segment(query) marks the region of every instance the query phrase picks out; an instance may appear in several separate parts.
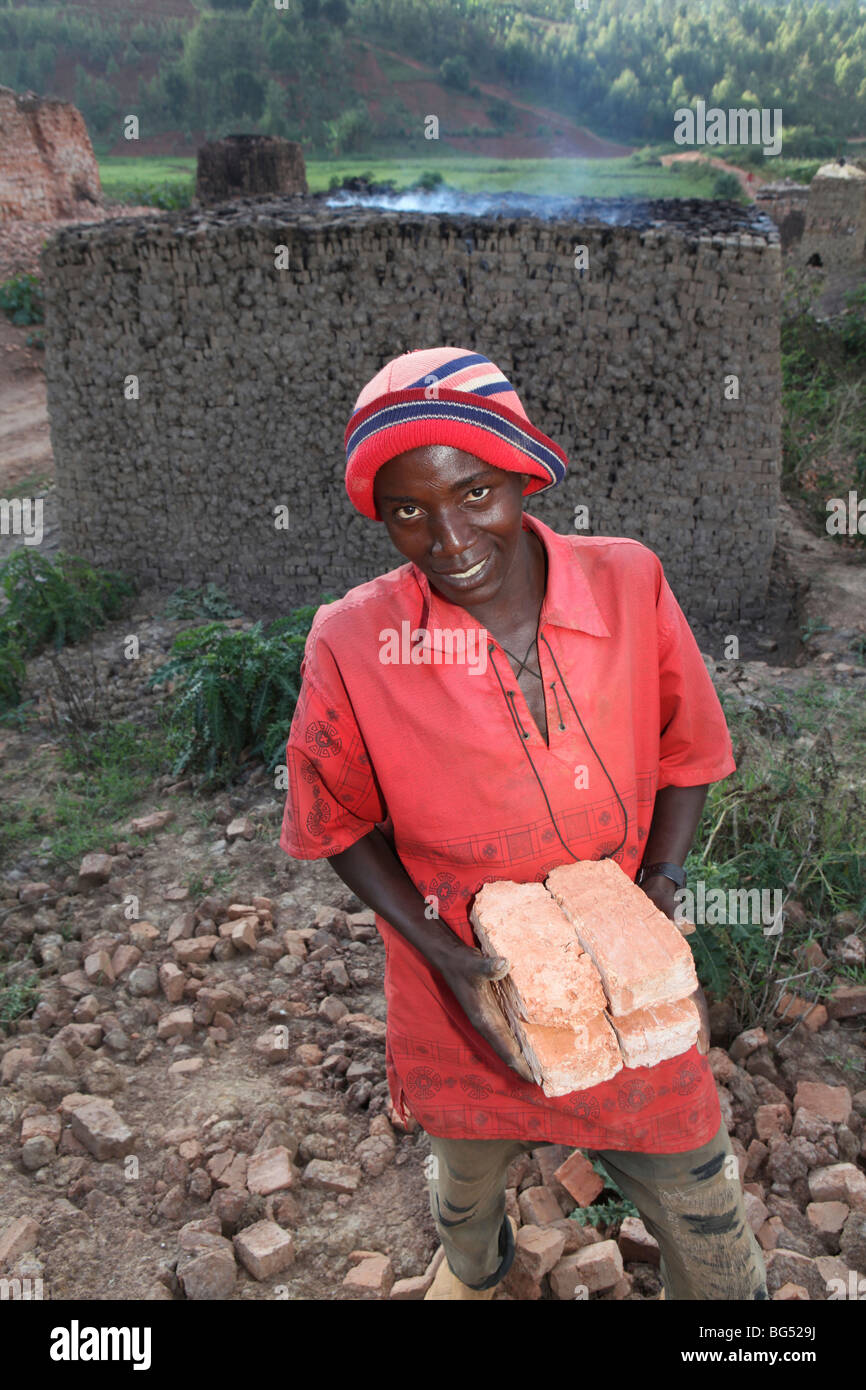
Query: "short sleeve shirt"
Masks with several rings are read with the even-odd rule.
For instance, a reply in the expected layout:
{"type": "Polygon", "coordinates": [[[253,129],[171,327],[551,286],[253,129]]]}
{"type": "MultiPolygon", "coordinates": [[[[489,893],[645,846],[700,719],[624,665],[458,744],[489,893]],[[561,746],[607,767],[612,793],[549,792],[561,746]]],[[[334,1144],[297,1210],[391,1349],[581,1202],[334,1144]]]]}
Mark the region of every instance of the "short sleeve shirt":
{"type": "MultiPolygon", "coordinates": [[[[317,859],[338,854],[379,826],[418,891],[438,911],[439,927],[476,946],[469,915],[475,894],[488,880],[540,881],[557,865],[611,855],[633,880],[641,861],[659,788],[713,783],[736,769],[722,709],[697,644],[655,553],[634,539],[561,535],[525,512],[522,525],[539,536],[547,555],[547,583],[539,621],[537,658],[544,683],[549,745],[538,729],[501,646],[461,607],[440,596],[411,562],[349,591],[341,600],[318,609],[306,643],[301,688],[287,745],[288,788],[280,844],[295,859],[317,859]]],[[[721,1121],[714,1079],[697,1047],[652,1067],[624,1068],[606,1083],[554,1099],[513,1072],[475,1031],[442,977],[379,913],[375,920],[385,946],[386,1056],[389,1087],[397,1113],[411,1113],[428,1133],[455,1138],[509,1138],[639,1152],[684,1152],[710,1141],[721,1121]]]]}

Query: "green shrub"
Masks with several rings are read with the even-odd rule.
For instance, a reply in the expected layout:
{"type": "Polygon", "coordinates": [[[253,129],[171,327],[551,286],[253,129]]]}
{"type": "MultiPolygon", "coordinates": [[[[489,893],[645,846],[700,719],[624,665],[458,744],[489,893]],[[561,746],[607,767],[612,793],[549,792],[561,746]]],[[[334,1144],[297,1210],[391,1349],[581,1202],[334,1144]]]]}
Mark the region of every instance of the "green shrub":
{"type": "Polygon", "coordinates": [[[470,87],[471,71],[467,59],[460,54],[455,56],[444,59],[440,65],[439,70],[440,79],[444,85],[466,92],[470,87]]]}
{"type": "Polygon", "coordinates": [[[27,273],[12,278],[0,285],[0,307],[14,323],[24,325],[44,323],[44,303],[42,287],[37,274],[27,273]]]}
{"type": "Polygon", "coordinates": [[[49,644],[56,650],[78,641],[120,614],[127,598],[135,592],[135,586],[122,575],[109,571],[96,569],[80,558],[59,553],[54,561],[29,547],[18,547],[0,567],[0,588],[9,602],[0,617],[0,631],[6,643],[14,642],[23,656],[33,655],[49,644]]]}
{"type": "Polygon", "coordinates": [[[150,686],[177,679],[179,686],[169,718],[169,745],[174,756],[173,775],[189,770],[203,773],[203,785],[219,785],[231,781],[247,758],[262,758],[270,771],[281,761],[300,687],[300,665],[316,606],[305,606],[263,628],[261,621],[246,631],[232,630],[215,621],[181,634],[174,641],[170,658],[150,677],[150,686]]]}

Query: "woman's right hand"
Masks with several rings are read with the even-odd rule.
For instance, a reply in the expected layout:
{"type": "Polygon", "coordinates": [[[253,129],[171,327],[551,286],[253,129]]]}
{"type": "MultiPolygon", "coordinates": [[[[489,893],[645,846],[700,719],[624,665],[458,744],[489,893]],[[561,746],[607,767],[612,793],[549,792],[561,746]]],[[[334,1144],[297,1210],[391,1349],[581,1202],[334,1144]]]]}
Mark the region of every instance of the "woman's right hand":
{"type": "Polygon", "coordinates": [[[527,1081],[533,1082],[534,1078],[527,1062],[496,1000],[490,981],[501,979],[509,973],[510,963],[503,957],[492,958],[456,940],[442,956],[436,957],[435,966],[458,1001],[472,1026],[488,1043],[500,1059],[527,1081]]]}

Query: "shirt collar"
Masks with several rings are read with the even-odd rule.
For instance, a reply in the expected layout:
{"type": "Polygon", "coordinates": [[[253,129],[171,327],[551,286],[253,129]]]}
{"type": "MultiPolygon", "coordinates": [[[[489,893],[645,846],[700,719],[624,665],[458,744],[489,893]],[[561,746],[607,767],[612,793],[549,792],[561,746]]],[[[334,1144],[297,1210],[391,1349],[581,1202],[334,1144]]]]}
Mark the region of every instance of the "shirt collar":
{"type": "MultiPolygon", "coordinates": [[[[536,517],[524,512],[522,516],[522,528],[532,530],[544,545],[547,556],[547,585],[540,616],[540,627],[549,624],[604,637],[611,635],[598,607],[580,558],[580,538],[558,534],[536,517]]],[[[465,609],[448,601],[431,589],[427,576],[410,561],[412,575],[418,585],[423,601],[420,626],[429,628],[461,626],[475,622],[465,609]]]]}

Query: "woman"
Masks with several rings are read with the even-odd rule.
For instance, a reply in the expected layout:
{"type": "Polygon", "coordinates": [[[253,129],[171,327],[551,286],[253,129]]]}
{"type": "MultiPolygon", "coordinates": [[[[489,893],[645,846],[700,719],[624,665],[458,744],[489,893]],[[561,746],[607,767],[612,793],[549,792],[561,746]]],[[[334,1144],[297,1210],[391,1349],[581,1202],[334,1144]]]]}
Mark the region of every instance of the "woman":
{"type": "Polygon", "coordinates": [[[608,1083],[550,1100],[535,1083],[493,999],[490,981],[507,973],[507,962],[484,959],[475,945],[469,915],[475,894],[487,880],[540,881],[558,864],[612,856],[658,905],[669,916],[709,785],[735,770],[726,723],[698,648],[654,553],[632,539],[560,535],[523,511],[522,498],[560,483],[567,464],[562,450],[530,423],[515,391],[492,362],[463,347],[407,352],[386,365],[361,392],[346,431],[346,491],[361,514],[384,523],[405,564],[319,609],[306,644],[302,686],[287,747],[289,786],[280,845],[296,859],[328,858],[339,876],[373,911],[386,948],[387,1068],[392,1100],[403,1117],[410,1112],[431,1137],[430,1201],[445,1255],[428,1299],[490,1299],[515,1254],[512,1227],[504,1218],[506,1169],[515,1155],[548,1142],[595,1150],[659,1242],[667,1298],[767,1298],[764,1263],[744,1214],[743,1197],[709,1066],[707,1005],[698,989],[702,1037],[689,1052],[651,1068],[623,1069],[608,1083]]]}

